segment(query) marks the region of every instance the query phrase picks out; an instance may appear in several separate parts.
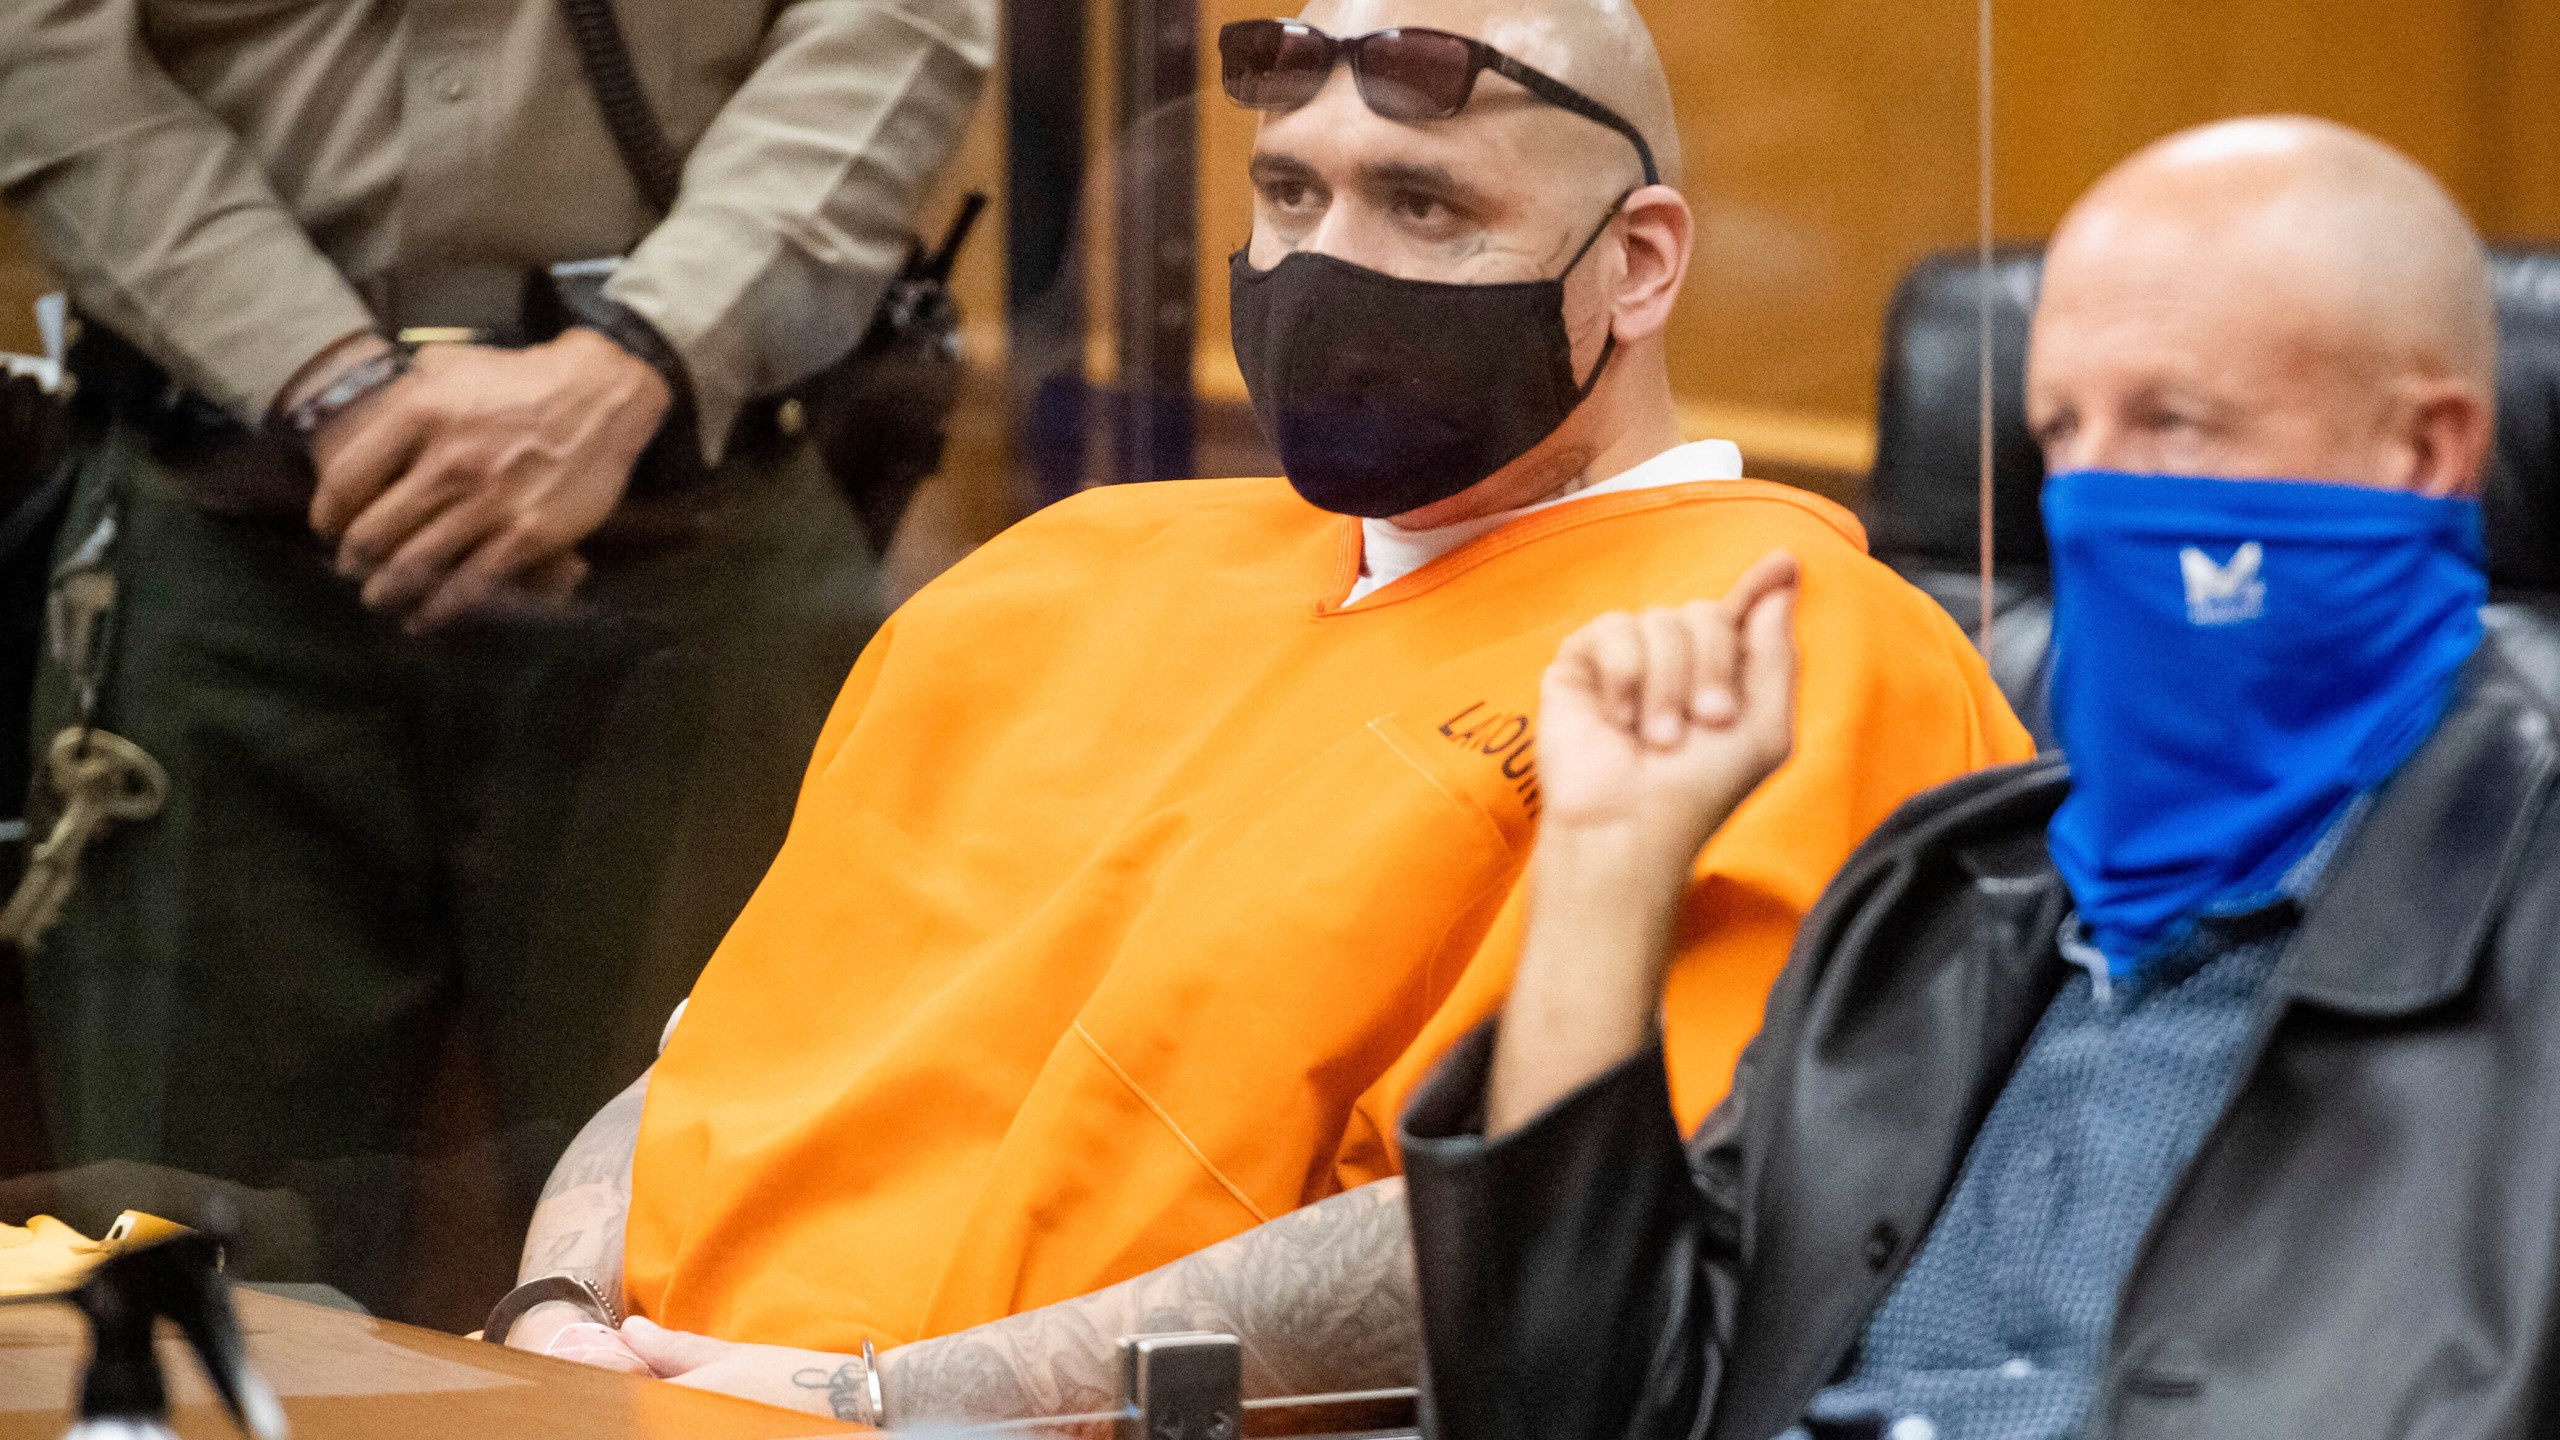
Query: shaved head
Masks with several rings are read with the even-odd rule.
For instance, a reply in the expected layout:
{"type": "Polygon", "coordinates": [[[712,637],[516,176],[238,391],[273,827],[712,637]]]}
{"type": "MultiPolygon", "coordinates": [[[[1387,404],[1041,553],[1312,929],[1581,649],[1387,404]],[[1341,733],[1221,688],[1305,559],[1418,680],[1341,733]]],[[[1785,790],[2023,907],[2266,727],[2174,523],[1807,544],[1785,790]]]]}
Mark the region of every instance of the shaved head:
{"type": "Polygon", "coordinates": [[[2119,468],[2330,479],[2403,488],[2470,488],[2484,455],[2496,373],[2496,326],[2486,253],[2462,210],[2431,175],[2388,145],[2341,125],[2305,117],[2255,117],[2182,131],[2137,153],[2101,179],[2069,212],[2050,246],[2030,363],[2030,409],[2053,468],[2119,468]],[[2087,465],[2093,445],[2125,463],[2087,465]]]}
{"type": "MultiPolygon", "coordinates": [[[[1653,148],[1664,183],[1679,186],[1682,172],[1681,149],[1669,80],[1650,32],[1631,0],[1311,0],[1299,18],[1333,35],[1347,36],[1403,26],[1428,27],[1470,36],[1597,99],[1633,124],[1653,148]]],[[[1588,129],[1581,150],[1604,165],[1605,182],[1621,192],[1640,182],[1632,151],[1620,138],[1586,120],[1550,108],[1548,114],[1559,127],[1588,129]]],[[[1479,81],[1479,101],[1509,82],[1487,78],[1479,81]]],[[[1591,174],[1588,170],[1558,180],[1581,181],[1591,174]]]]}
{"type": "Polygon", "coordinates": [[[2460,208],[2431,175],[2399,152],[2363,133],[2318,118],[2274,117],[2226,121],[2173,135],[2121,163],[2077,204],[2055,239],[2055,258],[2068,267],[2086,250],[2114,251],[2126,242],[2177,249],[2261,284],[2274,284],[2305,304],[2304,321],[2333,326],[2332,343],[2377,365],[2408,365],[2492,382],[2497,338],[2484,248],[2460,208]]]}

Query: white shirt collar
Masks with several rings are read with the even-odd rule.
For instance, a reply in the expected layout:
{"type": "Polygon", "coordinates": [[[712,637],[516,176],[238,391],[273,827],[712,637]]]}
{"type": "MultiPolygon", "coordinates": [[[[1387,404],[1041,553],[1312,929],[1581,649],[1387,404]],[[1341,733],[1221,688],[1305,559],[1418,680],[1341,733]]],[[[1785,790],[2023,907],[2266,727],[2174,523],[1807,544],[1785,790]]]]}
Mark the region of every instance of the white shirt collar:
{"type": "Polygon", "coordinates": [[[1526,515],[1595,497],[1684,483],[1739,480],[1744,476],[1739,447],[1726,440],[1704,440],[1674,447],[1615,476],[1557,498],[1425,530],[1409,530],[1383,519],[1363,519],[1362,575],[1342,604],[1347,608],[1442,555],[1526,515]]]}

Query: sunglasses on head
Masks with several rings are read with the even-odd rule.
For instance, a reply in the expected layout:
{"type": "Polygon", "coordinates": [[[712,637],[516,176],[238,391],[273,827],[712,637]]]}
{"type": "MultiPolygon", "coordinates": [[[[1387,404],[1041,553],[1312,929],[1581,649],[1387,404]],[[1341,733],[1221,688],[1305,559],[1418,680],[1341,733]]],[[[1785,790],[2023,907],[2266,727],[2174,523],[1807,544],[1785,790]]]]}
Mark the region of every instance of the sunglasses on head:
{"type": "Polygon", "coordinates": [[[1307,103],[1325,86],[1336,64],[1347,56],[1362,100],[1379,116],[1401,122],[1444,120],[1457,116],[1467,105],[1479,73],[1489,70],[1522,86],[1539,100],[1600,123],[1628,138],[1639,153],[1646,185],[1660,182],[1652,147],[1634,125],[1595,99],[1472,38],[1436,29],[1403,27],[1340,39],[1296,20],[1258,19],[1228,23],[1219,34],[1224,89],[1237,104],[1260,110],[1290,110],[1307,103]]]}

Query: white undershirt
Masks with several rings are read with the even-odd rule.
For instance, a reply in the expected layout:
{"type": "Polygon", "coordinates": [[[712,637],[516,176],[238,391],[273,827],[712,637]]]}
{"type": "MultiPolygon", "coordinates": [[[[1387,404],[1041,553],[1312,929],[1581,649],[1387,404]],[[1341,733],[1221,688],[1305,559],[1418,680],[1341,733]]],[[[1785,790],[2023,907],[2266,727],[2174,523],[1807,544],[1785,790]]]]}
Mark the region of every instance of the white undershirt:
{"type": "Polygon", "coordinates": [[[1523,516],[1599,496],[1694,482],[1739,480],[1744,475],[1739,448],[1728,440],[1705,440],[1677,446],[1613,477],[1557,498],[1424,530],[1407,529],[1385,519],[1363,519],[1362,575],[1342,604],[1347,608],[1358,604],[1369,595],[1442,556],[1523,516]]]}

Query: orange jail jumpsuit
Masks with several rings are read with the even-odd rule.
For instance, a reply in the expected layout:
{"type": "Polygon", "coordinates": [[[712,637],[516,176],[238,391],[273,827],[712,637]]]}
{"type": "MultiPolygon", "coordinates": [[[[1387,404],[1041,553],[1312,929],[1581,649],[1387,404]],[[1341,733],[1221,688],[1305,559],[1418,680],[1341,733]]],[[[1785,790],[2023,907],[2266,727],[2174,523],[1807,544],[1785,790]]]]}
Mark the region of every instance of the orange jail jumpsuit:
{"type": "Polygon", "coordinates": [[[1803,914],[1860,838],[1915,791],[2033,750],[1962,633],[1935,604],[1867,556],[1855,518],[1812,494],[1745,479],[1597,495],[1516,518],[1342,609],[1361,559],[1358,522],[1310,508],[1278,479],[1146,484],[1087,492],[1024,521],[927,586],[883,628],[854,669],[819,740],[785,847],[704,973],[655,1071],[635,1161],[625,1277],[638,1314],[728,1339],[845,1351],[943,1334],[1113,1284],[1399,1167],[1390,1139],[1401,1098],[1448,1045],[1499,1006],[1517,952],[1523,869],[1539,815],[1535,694],[1563,637],[1599,613],[1719,596],[1753,559],[1782,546],[1801,560],[1799,737],[1794,755],[1702,853],[1665,1013],[1679,1109],[1692,1124],[1720,1097],[1803,914]]]}

